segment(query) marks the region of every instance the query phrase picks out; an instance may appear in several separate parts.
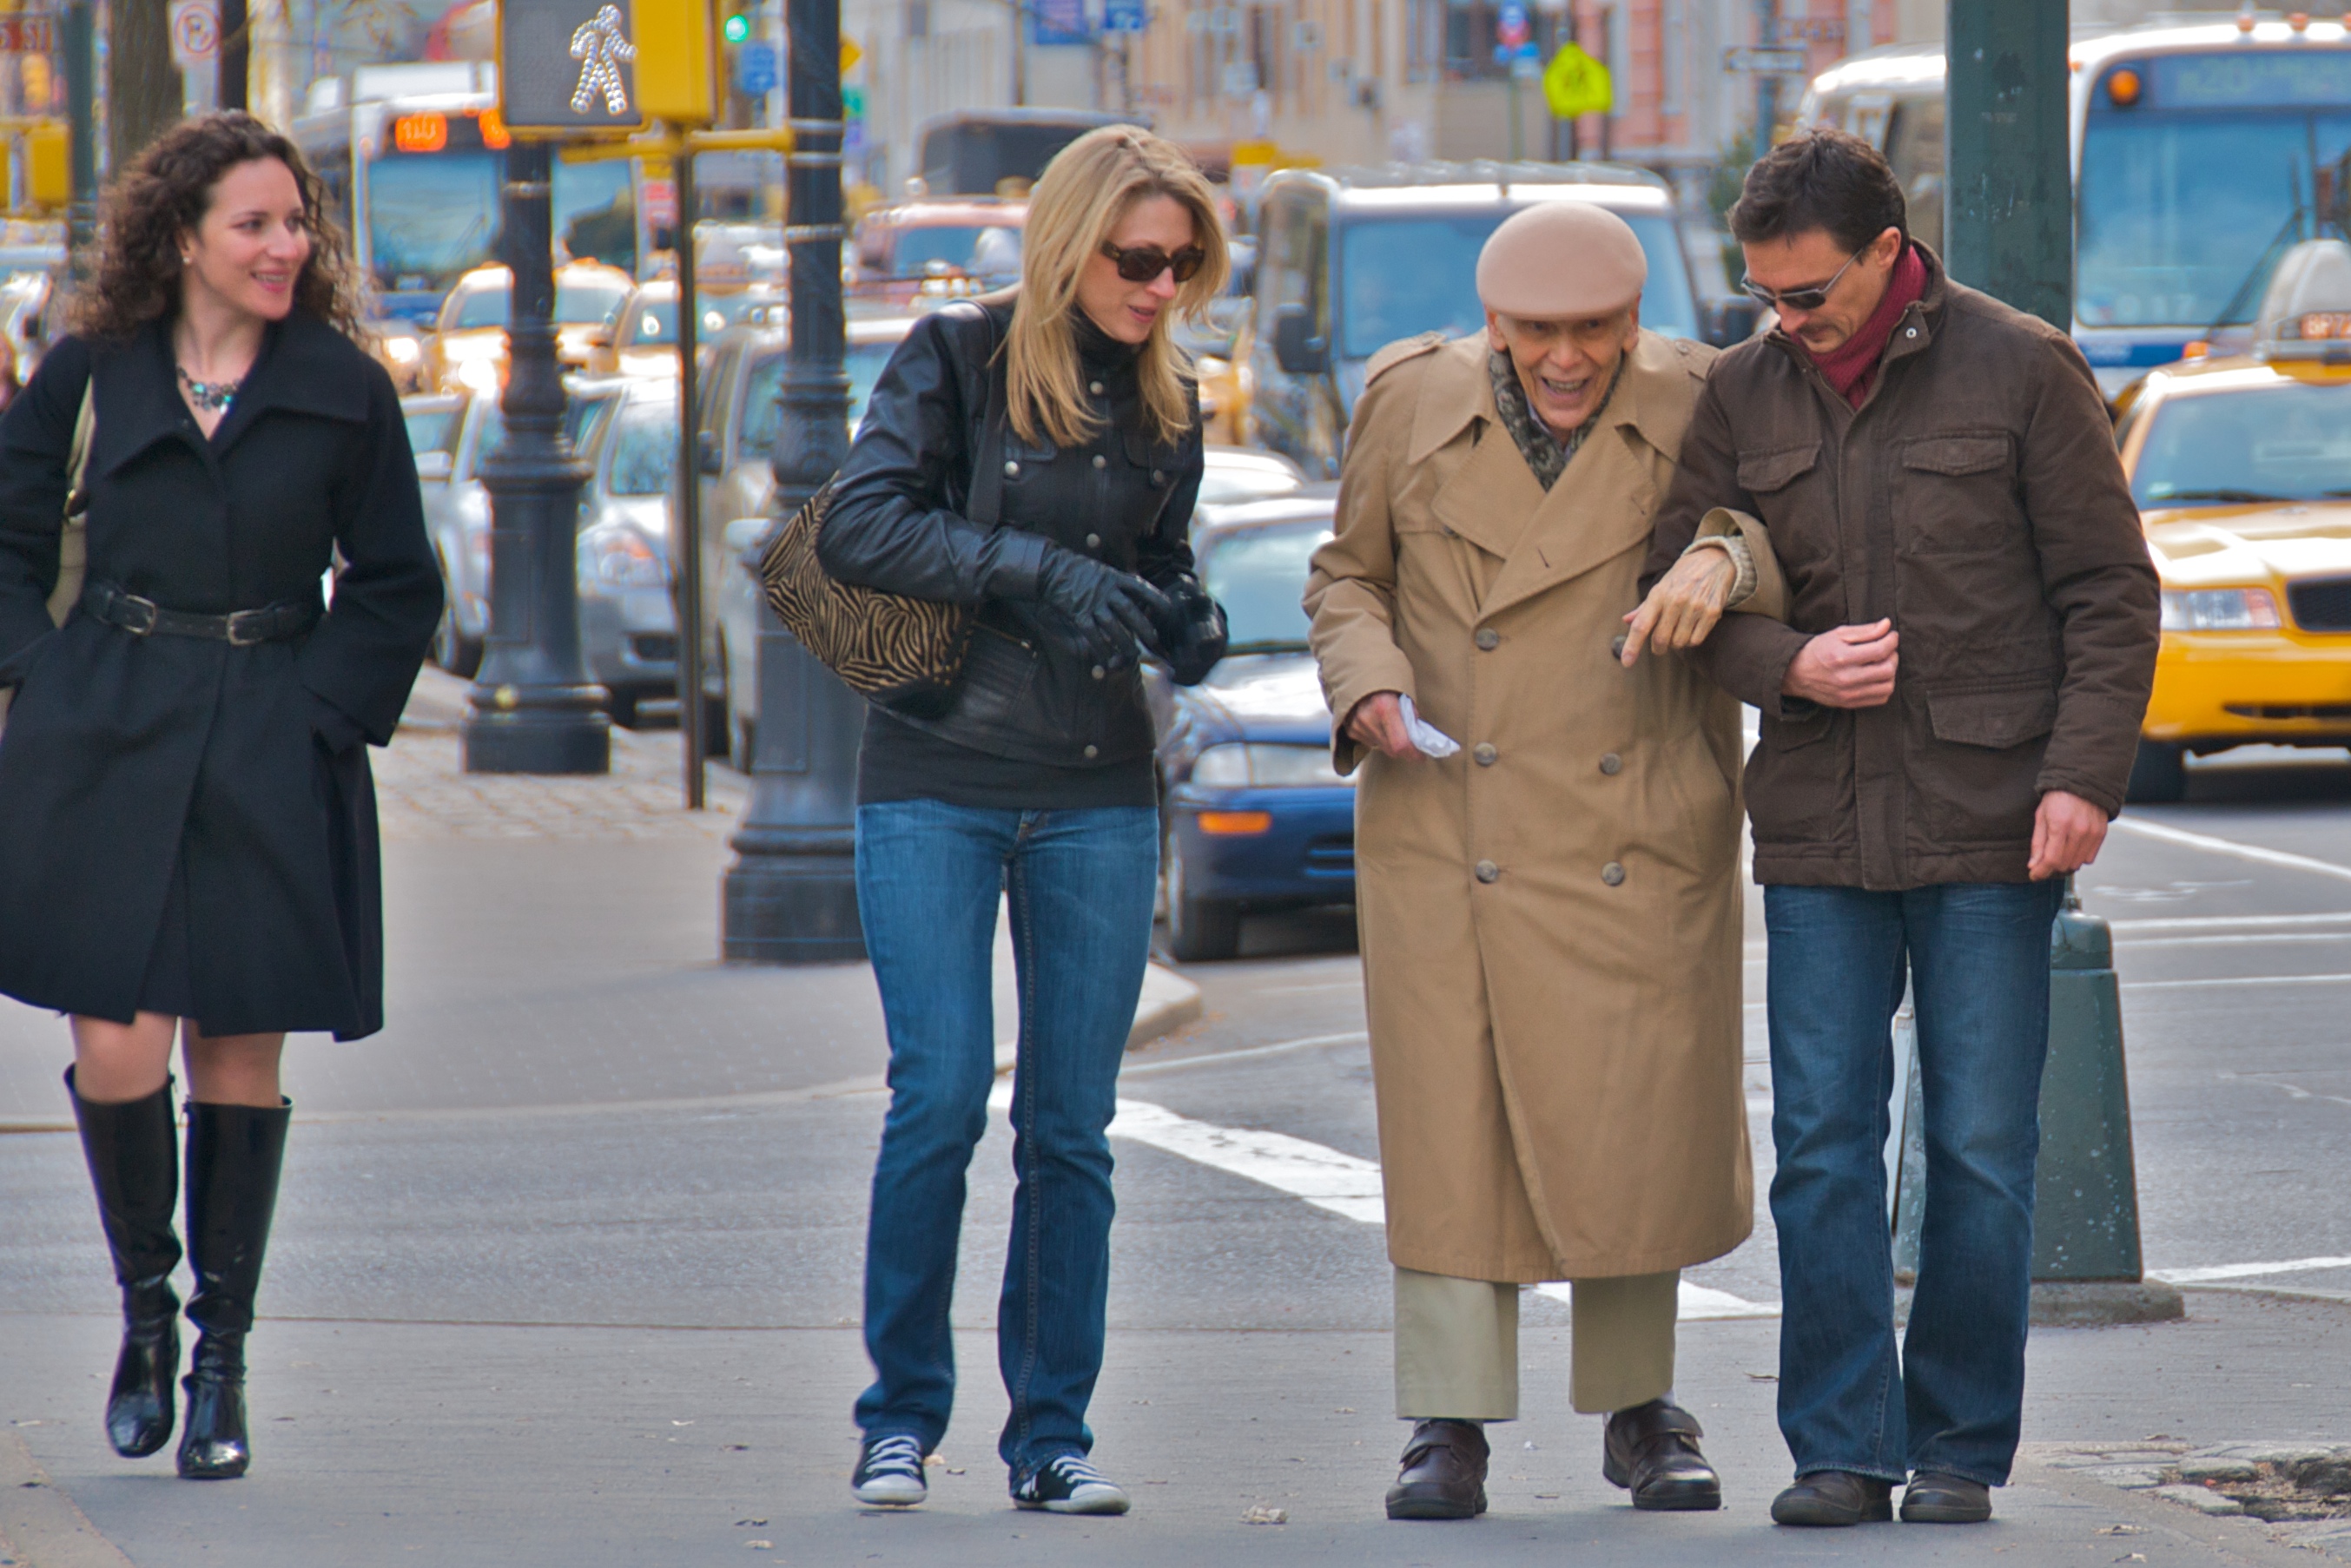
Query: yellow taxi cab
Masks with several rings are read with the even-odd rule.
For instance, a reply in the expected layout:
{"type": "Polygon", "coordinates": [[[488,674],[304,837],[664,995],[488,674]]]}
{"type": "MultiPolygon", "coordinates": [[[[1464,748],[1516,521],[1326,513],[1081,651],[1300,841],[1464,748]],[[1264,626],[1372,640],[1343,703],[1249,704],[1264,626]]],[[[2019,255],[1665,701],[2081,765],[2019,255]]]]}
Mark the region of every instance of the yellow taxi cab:
{"type": "MultiPolygon", "coordinates": [[[[651,280],[637,286],[611,320],[590,333],[586,370],[589,375],[673,378],[678,375],[678,286],[674,278],[651,280]]],[[[784,292],[768,285],[742,285],[715,289],[705,281],[696,293],[697,342],[705,351],[712,339],[729,327],[762,313],[782,316],[787,309],[784,292]]]]}
{"type": "MultiPolygon", "coordinates": [[[[422,348],[420,381],[427,389],[493,393],[504,384],[508,357],[507,332],[512,275],[507,266],[493,265],[473,269],[459,279],[444,300],[434,333],[422,348]]],[[[628,273],[597,262],[572,262],[556,269],[554,312],[557,358],[564,367],[578,369],[587,365],[593,333],[610,320],[635,285],[628,273]]]]}
{"type": "Polygon", "coordinates": [[[2117,440],[2161,583],[2161,641],[2156,680],[2129,790],[2133,801],[2179,800],[2186,790],[2186,758],[2247,744],[2351,746],[2351,244],[2313,240],[2287,253],[2265,296],[2249,354],[2191,358],[2151,373],[2119,400],[2117,440]]]}

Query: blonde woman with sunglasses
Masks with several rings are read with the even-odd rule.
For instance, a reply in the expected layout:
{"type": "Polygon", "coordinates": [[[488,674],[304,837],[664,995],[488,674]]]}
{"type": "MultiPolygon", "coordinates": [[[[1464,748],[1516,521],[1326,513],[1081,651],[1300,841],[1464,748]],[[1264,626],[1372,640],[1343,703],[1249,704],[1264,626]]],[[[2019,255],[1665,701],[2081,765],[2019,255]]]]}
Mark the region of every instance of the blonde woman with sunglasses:
{"type": "Polygon", "coordinates": [[[1017,1507],[1064,1513],[1123,1514],[1127,1496],[1092,1465],[1086,1414],[1103,1352],[1114,1083],[1147,960],[1159,842],[1152,732],[1137,665],[1146,652],[1165,659],[1178,681],[1197,681],[1223,652],[1224,618],[1194,579],[1186,532],[1203,467],[1197,394],[1169,327],[1217,296],[1228,265],[1209,187],[1178,149],[1141,129],[1112,126],[1081,137],[1053,161],[1031,192],[1018,289],[937,312],[911,333],[878,383],[820,537],[821,562],[837,579],[978,609],[963,677],[943,712],[871,709],[861,751],[856,860],[861,919],[888,1023],[892,1096],[872,1193],[863,1326],[876,1376],[854,1410],[864,1438],[852,1488],[865,1504],[914,1505],[926,1497],[924,1461],[947,1428],[956,1377],[948,1320],[967,1170],[995,1075],[991,957],[999,898],[1008,898],[1021,1000],[1012,1113],[1018,1186],[998,1317],[999,1364],[1011,1407],[999,1444],[1017,1507]]]}

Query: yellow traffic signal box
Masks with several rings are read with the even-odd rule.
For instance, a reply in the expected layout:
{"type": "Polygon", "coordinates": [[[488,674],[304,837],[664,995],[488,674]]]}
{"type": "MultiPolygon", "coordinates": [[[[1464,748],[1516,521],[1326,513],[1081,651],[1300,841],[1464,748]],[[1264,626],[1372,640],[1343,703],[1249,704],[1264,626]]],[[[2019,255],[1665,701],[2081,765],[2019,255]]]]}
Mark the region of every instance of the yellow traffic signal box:
{"type": "Polygon", "coordinates": [[[634,65],[639,109],[646,120],[664,120],[681,127],[707,126],[718,117],[718,79],[713,0],[631,0],[636,55],[634,65]]]}
{"type": "Polygon", "coordinates": [[[52,121],[28,129],[25,136],[25,160],[27,191],[33,205],[47,208],[63,208],[69,203],[71,192],[68,127],[62,121],[52,121]]]}

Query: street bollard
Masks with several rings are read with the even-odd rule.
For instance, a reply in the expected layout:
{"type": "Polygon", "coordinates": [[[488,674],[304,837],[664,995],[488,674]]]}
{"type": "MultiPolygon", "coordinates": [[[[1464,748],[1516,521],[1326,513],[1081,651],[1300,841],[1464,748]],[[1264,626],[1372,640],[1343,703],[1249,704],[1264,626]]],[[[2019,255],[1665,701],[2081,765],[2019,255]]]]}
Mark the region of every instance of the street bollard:
{"type": "MultiPolygon", "coordinates": [[[[2052,926],[2049,1040],[2039,1104],[2041,1135],[2033,1218],[2032,1323],[2043,1326],[2076,1326],[2169,1321],[2185,1315],[2177,1288],[2144,1278],[2123,1033],[2110,929],[2105,920],[2086,913],[2069,877],[2064,906],[2052,926]]],[[[1904,1014],[1896,1019],[1898,1160],[1889,1158],[1896,1180],[1890,1201],[1896,1279],[1906,1287],[1916,1278],[1927,1185],[1922,1103],[1906,997],[1904,1014]]]]}

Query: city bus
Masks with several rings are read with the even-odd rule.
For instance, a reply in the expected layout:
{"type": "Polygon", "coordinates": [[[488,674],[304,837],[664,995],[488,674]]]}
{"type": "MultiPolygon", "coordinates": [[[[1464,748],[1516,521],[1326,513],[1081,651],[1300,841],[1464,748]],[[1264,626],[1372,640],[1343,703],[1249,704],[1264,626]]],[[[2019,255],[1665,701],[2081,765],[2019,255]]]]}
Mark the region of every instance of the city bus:
{"type": "MultiPolygon", "coordinates": [[[[2276,262],[2299,240],[2343,234],[2351,183],[2351,34],[2340,22],[2304,20],[2236,19],[2076,29],[2070,46],[2069,119],[2074,189],[2074,335],[2110,399],[2152,367],[2179,360],[2187,343],[2202,340],[2222,352],[2249,343],[2252,321],[2276,262]]],[[[1939,251],[1944,202],[1944,56],[1937,46],[1896,46],[1854,56],[1816,78],[1797,109],[1800,125],[1838,125],[1884,150],[1908,193],[1913,231],[1939,251]]]]}
{"type": "MultiPolygon", "coordinates": [[[[494,67],[468,61],[360,67],[349,80],[324,78],[313,88],[309,112],[297,119],[291,134],[325,184],[333,215],[345,228],[380,317],[428,326],[449,288],[469,270],[500,260],[501,191],[508,137],[498,116],[494,67]]],[[[552,182],[553,234],[573,259],[592,259],[637,274],[641,244],[632,161],[574,162],[557,160],[552,182]]]]}

